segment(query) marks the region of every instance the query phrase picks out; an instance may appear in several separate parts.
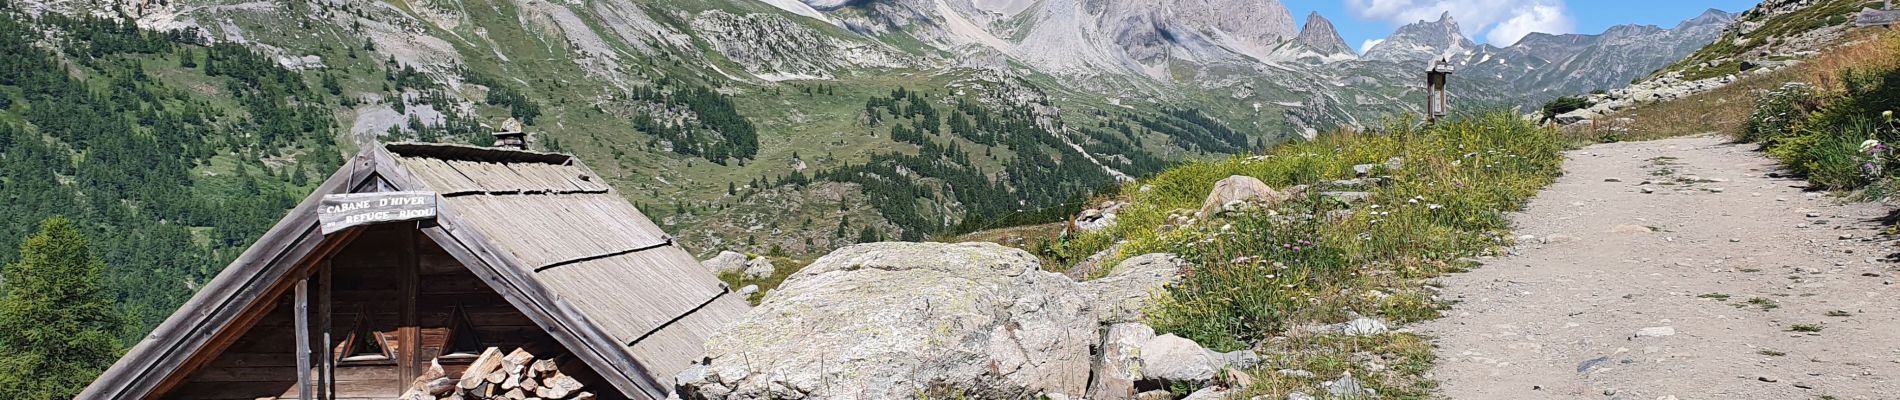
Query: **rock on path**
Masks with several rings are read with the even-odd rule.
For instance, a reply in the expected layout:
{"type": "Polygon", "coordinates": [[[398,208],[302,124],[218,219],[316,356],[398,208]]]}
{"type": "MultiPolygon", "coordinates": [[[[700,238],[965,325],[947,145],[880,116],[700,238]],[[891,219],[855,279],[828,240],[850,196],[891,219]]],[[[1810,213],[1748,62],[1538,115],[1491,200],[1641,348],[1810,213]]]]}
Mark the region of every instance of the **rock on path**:
{"type": "Polygon", "coordinates": [[[1459,301],[1445,317],[1420,327],[1436,338],[1439,361],[1433,372],[1445,397],[1459,399],[1607,398],[1622,399],[1711,399],[1892,398],[1900,387],[1900,286],[1891,285],[1896,265],[1883,261],[1895,244],[1876,235],[1887,208],[1877,204],[1842,204],[1825,194],[1802,191],[1802,181],[1768,177],[1781,169],[1747,145],[1731,145],[1713,136],[1655,141],[1606,144],[1569,152],[1565,175],[1513,217],[1519,234],[1540,238],[1562,235],[1562,241],[1520,240],[1512,256],[1485,260],[1485,267],[1441,279],[1445,298],[1459,301]],[[1795,332],[1794,324],[1816,324],[1825,328],[1817,333],[1795,332]],[[1607,177],[1645,177],[1622,182],[1607,177]]]}

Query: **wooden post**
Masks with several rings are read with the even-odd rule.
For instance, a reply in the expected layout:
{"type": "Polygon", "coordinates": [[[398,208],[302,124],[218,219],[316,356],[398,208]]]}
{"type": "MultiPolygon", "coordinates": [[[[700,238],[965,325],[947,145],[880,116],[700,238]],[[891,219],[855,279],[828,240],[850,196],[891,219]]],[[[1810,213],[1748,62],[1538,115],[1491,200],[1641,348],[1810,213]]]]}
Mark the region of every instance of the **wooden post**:
{"type": "Polygon", "coordinates": [[[311,375],[312,369],[309,317],[309,292],[308,288],[309,278],[305,276],[296,282],[294,292],[294,311],[295,337],[297,342],[296,351],[298,390],[299,400],[312,400],[312,394],[311,375]]]}
{"type": "Polygon", "coordinates": [[[319,301],[319,324],[321,331],[321,341],[316,350],[321,352],[318,390],[320,399],[329,400],[334,398],[335,382],[335,357],[333,353],[333,325],[331,291],[332,285],[332,263],[329,259],[318,263],[319,285],[318,295],[319,301]]]}
{"type": "Polygon", "coordinates": [[[401,324],[398,329],[398,353],[399,381],[405,388],[418,377],[427,365],[420,358],[420,335],[417,311],[417,298],[419,274],[419,257],[416,249],[419,245],[419,230],[405,230],[403,237],[405,250],[401,256],[400,309],[401,324]]]}

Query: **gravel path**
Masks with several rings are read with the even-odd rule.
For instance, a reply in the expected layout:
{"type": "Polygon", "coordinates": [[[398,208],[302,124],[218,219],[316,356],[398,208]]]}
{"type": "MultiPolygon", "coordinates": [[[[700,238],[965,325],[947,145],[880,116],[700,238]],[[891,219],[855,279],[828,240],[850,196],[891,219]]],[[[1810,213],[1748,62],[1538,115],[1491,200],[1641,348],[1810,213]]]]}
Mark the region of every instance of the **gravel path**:
{"type": "Polygon", "coordinates": [[[1595,145],[1567,153],[1566,174],[1515,217],[1519,244],[1509,256],[1486,259],[1479,269],[1442,278],[1444,297],[1458,301],[1444,317],[1415,328],[1436,338],[1438,363],[1431,376],[1440,381],[1443,396],[1454,399],[1900,399],[1900,285],[1900,265],[1887,262],[1895,243],[1876,236],[1889,209],[1878,204],[1844,204],[1823,193],[1802,191],[1803,181],[1771,177],[1779,168],[1748,145],[1730,145],[1715,137],[1595,145]]]}

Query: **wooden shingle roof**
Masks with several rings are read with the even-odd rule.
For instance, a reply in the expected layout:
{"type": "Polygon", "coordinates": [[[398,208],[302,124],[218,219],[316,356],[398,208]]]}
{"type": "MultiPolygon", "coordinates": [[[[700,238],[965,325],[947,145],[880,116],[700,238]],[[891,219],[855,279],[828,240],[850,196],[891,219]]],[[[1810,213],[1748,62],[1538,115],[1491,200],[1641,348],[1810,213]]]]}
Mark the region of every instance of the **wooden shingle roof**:
{"type": "Polygon", "coordinates": [[[571,158],[549,158],[545,154],[450,145],[389,145],[398,162],[428,187],[402,190],[434,190],[443,196],[444,207],[455,211],[465,223],[486,234],[492,243],[512,254],[535,279],[572,304],[651,370],[673,373],[701,355],[700,343],[715,327],[676,324],[694,312],[736,317],[748,307],[739,296],[720,296],[728,290],[689,253],[678,247],[659,227],[607,187],[600,178],[571,158]]]}
{"type": "Polygon", "coordinates": [[[316,229],[316,200],[327,194],[376,191],[435,191],[441,198],[436,221],[419,225],[424,235],[437,243],[622,392],[633,398],[664,398],[673,374],[703,354],[702,340],[744,312],[748,306],[631,204],[617,195],[599,176],[569,155],[455,145],[400,143],[368,148],[332,177],[81,394],[88,399],[136,399],[154,395],[160,380],[186,369],[183,359],[204,349],[213,336],[227,333],[244,310],[278,295],[267,289],[288,278],[349,238],[350,229],[326,236],[316,229]]]}

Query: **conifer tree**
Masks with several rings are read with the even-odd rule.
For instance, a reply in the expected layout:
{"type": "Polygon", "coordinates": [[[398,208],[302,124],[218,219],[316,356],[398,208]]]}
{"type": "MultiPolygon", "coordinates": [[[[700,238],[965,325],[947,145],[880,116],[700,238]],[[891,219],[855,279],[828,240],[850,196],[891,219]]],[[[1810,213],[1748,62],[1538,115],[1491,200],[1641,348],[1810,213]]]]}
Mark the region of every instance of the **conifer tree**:
{"type": "Polygon", "coordinates": [[[115,333],[123,327],[123,319],[102,288],[100,282],[104,264],[91,258],[87,240],[64,217],[52,217],[43,222],[39,231],[22,245],[18,261],[4,267],[4,297],[0,297],[0,398],[23,400],[71,399],[119,356],[115,333]]]}

